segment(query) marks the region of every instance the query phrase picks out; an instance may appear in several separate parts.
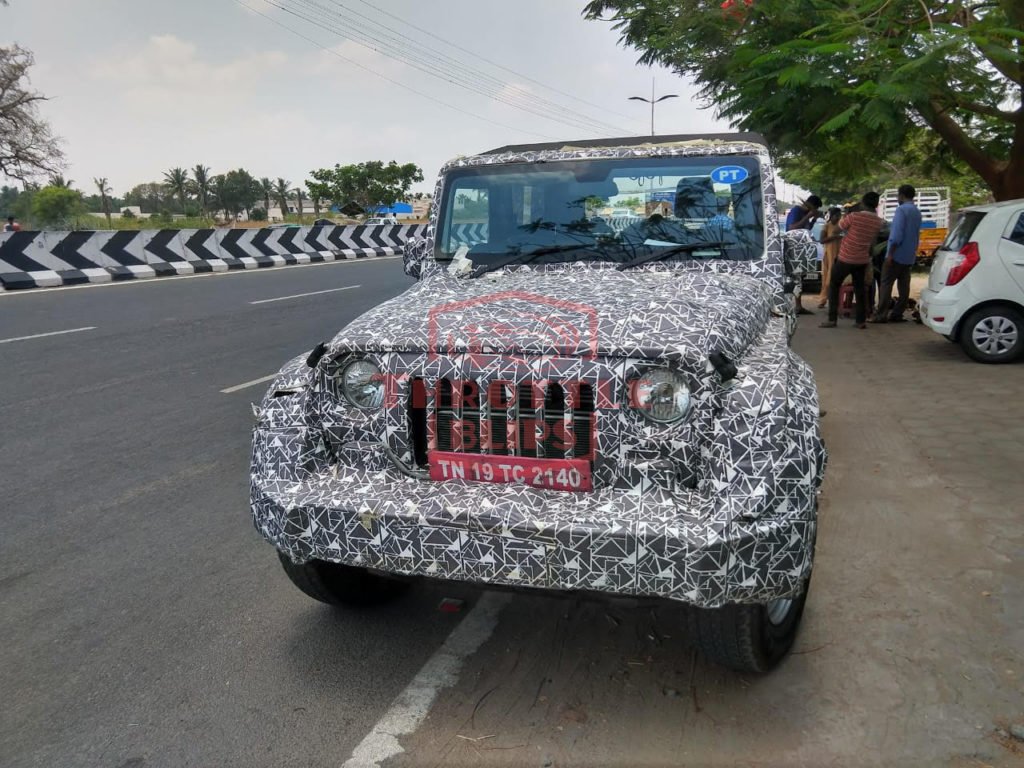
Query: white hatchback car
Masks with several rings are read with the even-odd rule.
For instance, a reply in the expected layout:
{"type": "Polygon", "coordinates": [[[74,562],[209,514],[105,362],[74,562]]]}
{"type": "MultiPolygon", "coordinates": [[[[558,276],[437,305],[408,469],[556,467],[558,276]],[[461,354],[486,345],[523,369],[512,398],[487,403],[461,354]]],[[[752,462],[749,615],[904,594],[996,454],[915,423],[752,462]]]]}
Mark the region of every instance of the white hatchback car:
{"type": "Polygon", "coordinates": [[[1020,358],[1024,351],[1024,199],[963,208],[953,228],[937,252],[930,272],[928,287],[922,291],[920,302],[921,318],[925,325],[961,345],[970,358],[983,363],[1006,363],[1020,358]]]}

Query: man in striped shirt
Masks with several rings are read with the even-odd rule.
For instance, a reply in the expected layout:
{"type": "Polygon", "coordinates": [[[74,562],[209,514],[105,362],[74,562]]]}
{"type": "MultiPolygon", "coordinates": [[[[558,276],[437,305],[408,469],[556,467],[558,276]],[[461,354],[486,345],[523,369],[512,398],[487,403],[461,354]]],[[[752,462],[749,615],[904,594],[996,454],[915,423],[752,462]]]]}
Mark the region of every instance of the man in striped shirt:
{"type": "Polygon", "coordinates": [[[865,282],[866,269],[871,259],[871,249],[885,221],[876,214],[880,196],[875,192],[868,192],[861,199],[860,208],[849,213],[840,220],[839,225],[845,232],[838,257],[832,268],[829,290],[829,319],[820,326],[828,328],[836,327],[838,315],[840,289],[847,276],[852,276],[854,291],[856,328],[866,329],[867,307],[867,292],[865,282]]]}

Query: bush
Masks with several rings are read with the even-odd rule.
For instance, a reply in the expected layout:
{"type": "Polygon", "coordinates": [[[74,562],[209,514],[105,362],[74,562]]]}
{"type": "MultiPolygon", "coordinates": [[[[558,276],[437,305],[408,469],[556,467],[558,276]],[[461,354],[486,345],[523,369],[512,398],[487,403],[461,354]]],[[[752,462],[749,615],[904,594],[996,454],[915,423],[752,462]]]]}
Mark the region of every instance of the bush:
{"type": "Polygon", "coordinates": [[[253,208],[249,213],[249,220],[254,221],[267,221],[267,212],[262,208],[253,208]]]}

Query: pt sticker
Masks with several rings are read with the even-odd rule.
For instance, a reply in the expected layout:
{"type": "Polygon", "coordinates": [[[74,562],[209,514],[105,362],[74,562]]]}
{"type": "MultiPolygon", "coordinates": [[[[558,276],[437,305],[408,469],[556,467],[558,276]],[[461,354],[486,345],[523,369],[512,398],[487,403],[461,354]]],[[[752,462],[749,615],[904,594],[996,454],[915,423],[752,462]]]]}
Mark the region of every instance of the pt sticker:
{"type": "Polygon", "coordinates": [[[750,174],[744,167],[732,165],[730,166],[722,166],[715,169],[710,173],[711,178],[714,182],[732,185],[746,180],[750,174]]]}

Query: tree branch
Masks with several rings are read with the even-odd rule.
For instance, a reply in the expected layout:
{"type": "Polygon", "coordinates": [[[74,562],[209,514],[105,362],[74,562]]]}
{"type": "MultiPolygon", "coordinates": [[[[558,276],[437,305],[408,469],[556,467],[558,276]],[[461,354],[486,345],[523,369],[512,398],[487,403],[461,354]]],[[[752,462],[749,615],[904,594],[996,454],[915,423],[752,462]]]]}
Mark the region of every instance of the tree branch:
{"type": "Polygon", "coordinates": [[[979,149],[963,129],[949,114],[946,108],[933,98],[925,108],[919,108],[922,117],[943,140],[947,143],[954,153],[960,157],[992,187],[998,186],[1002,169],[1001,164],[979,149]]]}
{"type": "Polygon", "coordinates": [[[1010,112],[988,105],[962,98],[953,93],[953,103],[956,108],[962,109],[976,114],[983,115],[1014,124],[1021,122],[1024,118],[1024,110],[1019,109],[1015,111],[1010,112]]]}

